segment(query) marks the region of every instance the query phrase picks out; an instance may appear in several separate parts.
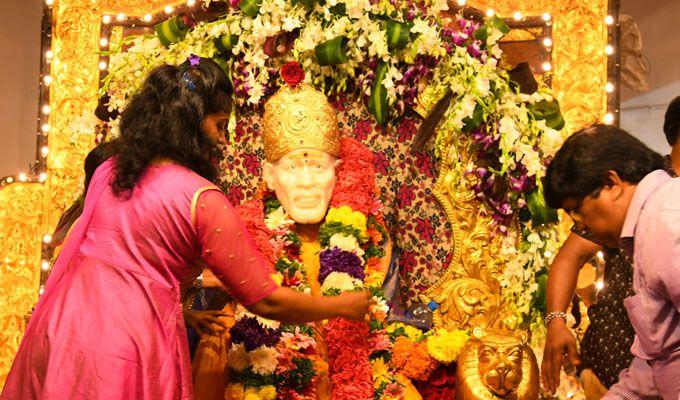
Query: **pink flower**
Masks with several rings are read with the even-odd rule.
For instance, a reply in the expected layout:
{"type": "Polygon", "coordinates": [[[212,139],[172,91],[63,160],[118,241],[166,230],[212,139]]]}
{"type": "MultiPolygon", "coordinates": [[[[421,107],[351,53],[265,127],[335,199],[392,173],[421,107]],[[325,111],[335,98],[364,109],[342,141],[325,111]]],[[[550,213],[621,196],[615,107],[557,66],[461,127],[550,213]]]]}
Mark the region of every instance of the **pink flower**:
{"type": "Polygon", "coordinates": [[[396,398],[400,398],[405,395],[404,394],[404,390],[402,386],[396,382],[390,382],[392,383],[388,384],[383,393],[383,396],[390,396],[396,398]]]}
{"type": "Polygon", "coordinates": [[[391,347],[391,342],[388,336],[384,332],[380,332],[373,335],[369,338],[369,344],[373,351],[376,352],[385,350],[389,350],[391,347]]]}

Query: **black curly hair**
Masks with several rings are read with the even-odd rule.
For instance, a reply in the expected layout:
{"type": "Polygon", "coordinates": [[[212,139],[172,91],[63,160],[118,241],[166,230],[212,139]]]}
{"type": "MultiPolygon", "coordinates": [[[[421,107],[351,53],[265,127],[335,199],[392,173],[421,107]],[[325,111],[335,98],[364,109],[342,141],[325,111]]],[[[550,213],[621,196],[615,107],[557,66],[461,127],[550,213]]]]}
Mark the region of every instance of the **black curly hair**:
{"type": "Polygon", "coordinates": [[[170,65],[162,65],[150,72],[138,93],[131,99],[121,115],[120,134],[116,141],[116,164],[115,177],[112,182],[113,191],[118,194],[132,190],[147,168],[153,161],[162,158],[169,159],[190,169],[209,180],[214,181],[217,173],[211,159],[218,149],[216,144],[200,127],[207,116],[220,112],[230,113],[232,105],[231,101],[232,87],[227,75],[217,63],[209,59],[201,59],[197,65],[193,65],[188,61],[178,66],[170,65]]]}

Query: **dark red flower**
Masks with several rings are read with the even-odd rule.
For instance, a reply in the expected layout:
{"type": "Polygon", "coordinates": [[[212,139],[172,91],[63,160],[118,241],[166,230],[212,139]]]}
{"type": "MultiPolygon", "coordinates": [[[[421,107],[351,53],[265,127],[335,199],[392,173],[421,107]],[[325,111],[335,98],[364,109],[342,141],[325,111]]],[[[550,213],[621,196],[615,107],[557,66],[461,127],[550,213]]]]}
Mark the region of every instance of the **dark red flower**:
{"type": "Polygon", "coordinates": [[[280,74],[281,77],[289,86],[294,87],[304,80],[305,73],[301,65],[296,61],[290,61],[281,67],[280,74]]]}
{"type": "Polygon", "coordinates": [[[397,199],[399,207],[402,208],[410,206],[416,198],[414,190],[414,186],[412,185],[403,184],[400,188],[397,194],[397,199]]]}
{"type": "Polygon", "coordinates": [[[429,219],[425,218],[416,218],[416,225],[415,230],[417,234],[418,232],[419,237],[427,243],[433,243],[434,230],[429,219]]]}
{"type": "Polygon", "coordinates": [[[244,161],[243,159],[243,165],[246,169],[247,173],[254,176],[260,176],[260,162],[256,154],[243,154],[244,161]]]}
{"type": "Polygon", "coordinates": [[[373,127],[371,121],[372,120],[361,120],[356,123],[353,130],[354,138],[361,141],[366,140],[368,136],[371,132],[373,127]]]}

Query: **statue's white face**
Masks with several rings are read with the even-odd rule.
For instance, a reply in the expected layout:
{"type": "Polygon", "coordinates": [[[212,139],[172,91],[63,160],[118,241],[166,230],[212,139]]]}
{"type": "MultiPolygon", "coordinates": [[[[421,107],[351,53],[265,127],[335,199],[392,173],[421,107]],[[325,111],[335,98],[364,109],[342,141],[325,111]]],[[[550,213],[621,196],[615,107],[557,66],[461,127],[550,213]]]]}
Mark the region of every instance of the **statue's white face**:
{"type": "Polygon", "coordinates": [[[275,192],[284,209],[293,220],[301,224],[314,224],[322,221],[327,213],[331,197],[336,181],[335,169],[340,161],[335,157],[325,152],[312,149],[296,149],[286,154],[274,163],[265,163],[263,167],[263,177],[269,188],[275,192]]]}

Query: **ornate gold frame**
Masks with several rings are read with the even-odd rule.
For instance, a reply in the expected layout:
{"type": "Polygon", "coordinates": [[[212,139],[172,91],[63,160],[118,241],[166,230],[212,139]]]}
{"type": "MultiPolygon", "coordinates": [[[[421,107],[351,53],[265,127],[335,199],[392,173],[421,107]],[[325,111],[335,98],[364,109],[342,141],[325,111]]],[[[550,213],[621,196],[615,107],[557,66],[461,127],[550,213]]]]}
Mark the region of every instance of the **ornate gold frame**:
{"type": "MultiPolygon", "coordinates": [[[[122,13],[138,16],[159,11],[168,5],[177,5],[184,2],[176,0],[56,0],[53,6],[53,38],[52,83],[50,87],[51,126],[49,155],[47,165],[48,178],[45,183],[14,183],[0,190],[0,287],[0,384],[3,383],[25,328],[25,317],[37,299],[41,266],[41,243],[43,235],[52,230],[61,212],[72,200],[81,179],[82,161],[92,142],[85,139],[72,144],[67,122],[96,106],[99,79],[98,61],[99,39],[102,15],[122,13]]],[[[602,118],[606,110],[607,98],[603,88],[607,80],[607,61],[604,51],[607,40],[607,29],[603,21],[608,9],[608,0],[470,0],[467,4],[481,9],[494,8],[501,16],[510,16],[519,9],[524,16],[551,14],[553,22],[553,85],[567,121],[566,133],[602,118]]],[[[469,193],[458,191],[450,183],[457,173],[445,159],[437,185],[437,194],[455,228],[456,258],[442,279],[426,293],[426,297],[437,298],[442,304],[441,323],[458,325],[490,325],[498,314],[492,306],[499,307],[498,290],[494,289],[493,276],[501,266],[494,263],[493,246],[488,246],[488,222],[477,216],[469,193]],[[471,300],[462,307],[449,307],[448,299],[463,288],[471,300]],[[474,304],[480,294],[490,295],[486,314],[479,314],[480,304],[474,304]]]]}

